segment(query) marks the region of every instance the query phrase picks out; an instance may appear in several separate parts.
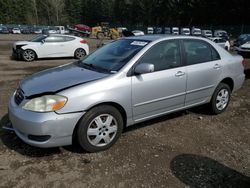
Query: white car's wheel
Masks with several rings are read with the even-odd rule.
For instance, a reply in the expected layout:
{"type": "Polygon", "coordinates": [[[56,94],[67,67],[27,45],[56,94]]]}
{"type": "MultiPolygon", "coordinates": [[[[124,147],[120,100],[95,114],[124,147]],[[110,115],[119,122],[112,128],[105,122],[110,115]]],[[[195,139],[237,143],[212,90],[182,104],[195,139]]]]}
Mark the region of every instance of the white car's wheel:
{"type": "Polygon", "coordinates": [[[30,49],[26,49],[28,50],[24,50],[22,54],[22,58],[26,61],[30,61],[28,62],[33,61],[34,61],[36,57],[36,53],[32,50],[30,49]]]}
{"type": "Polygon", "coordinates": [[[77,49],[76,49],[74,54],[76,59],[81,59],[86,56],[86,51],[84,49],[80,48],[79,48],[77,49]]]}

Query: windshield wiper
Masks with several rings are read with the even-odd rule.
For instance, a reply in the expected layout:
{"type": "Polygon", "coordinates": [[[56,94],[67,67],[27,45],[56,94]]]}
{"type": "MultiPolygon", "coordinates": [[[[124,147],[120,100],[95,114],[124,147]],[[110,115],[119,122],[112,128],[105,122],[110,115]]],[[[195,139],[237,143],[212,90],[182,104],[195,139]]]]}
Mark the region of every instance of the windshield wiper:
{"type": "Polygon", "coordinates": [[[79,64],[85,67],[93,70],[97,70],[98,71],[99,70],[101,72],[110,73],[110,71],[109,70],[95,65],[86,63],[80,61],[79,64]]]}

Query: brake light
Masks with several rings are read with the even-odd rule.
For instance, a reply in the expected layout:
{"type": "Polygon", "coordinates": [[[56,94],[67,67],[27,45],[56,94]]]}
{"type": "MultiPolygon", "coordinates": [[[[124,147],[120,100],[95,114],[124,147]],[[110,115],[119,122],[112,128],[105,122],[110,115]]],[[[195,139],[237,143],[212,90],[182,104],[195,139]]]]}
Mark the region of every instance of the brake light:
{"type": "Polygon", "coordinates": [[[242,64],[244,67],[246,66],[247,62],[245,59],[243,59],[242,64]]]}
{"type": "Polygon", "coordinates": [[[81,40],[80,43],[85,44],[87,44],[87,41],[85,40],[81,40]]]}

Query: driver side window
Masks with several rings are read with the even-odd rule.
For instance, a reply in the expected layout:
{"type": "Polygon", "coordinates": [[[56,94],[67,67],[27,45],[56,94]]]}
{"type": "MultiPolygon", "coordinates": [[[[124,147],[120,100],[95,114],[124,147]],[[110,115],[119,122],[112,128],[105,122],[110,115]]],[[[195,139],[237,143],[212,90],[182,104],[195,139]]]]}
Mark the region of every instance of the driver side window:
{"type": "Polygon", "coordinates": [[[179,43],[177,40],[168,40],[166,41],[160,42],[155,45],[152,47],[139,59],[138,64],[144,64],[142,63],[153,64],[154,66],[154,72],[169,69],[179,67],[181,66],[181,59],[179,43]]]}

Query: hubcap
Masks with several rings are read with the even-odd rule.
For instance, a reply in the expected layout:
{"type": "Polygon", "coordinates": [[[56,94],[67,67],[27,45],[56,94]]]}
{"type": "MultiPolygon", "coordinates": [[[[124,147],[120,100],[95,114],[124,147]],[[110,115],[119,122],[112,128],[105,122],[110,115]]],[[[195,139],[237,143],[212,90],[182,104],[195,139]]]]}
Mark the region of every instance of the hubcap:
{"type": "Polygon", "coordinates": [[[222,110],[225,109],[228,103],[229,99],[229,94],[228,90],[224,89],[222,89],[218,94],[216,100],[216,106],[218,110],[222,110]]]}
{"type": "Polygon", "coordinates": [[[30,50],[25,50],[23,56],[25,60],[30,61],[34,60],[35,56],[34,52],[30,50]]]}
{"type": "Polygon", "coordinates": [[[85,51],[82,49],[78,49],[76,52],[76,57],[80,59],[85,56],[85,51]]]}
{"type": "Polygon", "coordinates": [[[118,126],[116,119],[111,115],[109,114],[102,114],[93,119],[89,125],[87,131],[87,136],[88,140],[92,145],[100,147],[108,145],[115,137],[117,132],[118,126]]]}

